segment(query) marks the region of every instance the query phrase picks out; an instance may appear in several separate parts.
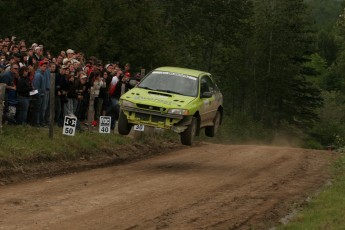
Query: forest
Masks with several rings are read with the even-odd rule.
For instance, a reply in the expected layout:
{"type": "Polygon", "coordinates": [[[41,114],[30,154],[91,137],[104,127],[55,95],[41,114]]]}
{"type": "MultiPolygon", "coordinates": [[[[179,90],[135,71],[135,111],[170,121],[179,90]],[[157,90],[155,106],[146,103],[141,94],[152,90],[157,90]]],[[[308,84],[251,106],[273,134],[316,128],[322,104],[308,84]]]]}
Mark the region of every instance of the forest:
{"type": "Polygon", "coordinates": [[[340,0],[167,0],[47,0],[43,1],[33,0],[0,0],[0,29],[0,37],[13,36],[25,40],[27,44],[37,43],[41,44],[54,55],[69,48],[82,52],[87,56],[95,56],[106,62],[118,61],[122,63],[129,62],[136,69],[143,67],[148,71],[159,66],[176,66],[199,69],[211,72],[224,95],[225,116],[220,140],[235,143],[247,142],[253,140],[269,142],[279,137],[286,137],[291,141],[298,140],[306,147],[323,149],[328,147],[341,148],[345,146],[345,75],[345,24],[344,1],[340,0]]]}

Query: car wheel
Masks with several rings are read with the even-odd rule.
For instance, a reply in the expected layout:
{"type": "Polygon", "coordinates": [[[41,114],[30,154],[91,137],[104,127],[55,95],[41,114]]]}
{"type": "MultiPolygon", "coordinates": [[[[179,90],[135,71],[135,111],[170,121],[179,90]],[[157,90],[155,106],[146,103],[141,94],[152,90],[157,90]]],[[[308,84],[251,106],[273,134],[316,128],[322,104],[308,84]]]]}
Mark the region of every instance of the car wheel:
{"type": "Polygon", "coordinates": [[[118,124],[118,130],[119,134],[124,135],[128,135],[130,132],[132,125],[128,123],[128,122],[126,115],[122,112],[124,111],[120,111],[119,115],[118,124]]]}
{"type": "Polygon", "coordinates": [[[194,139],[197,129],[197,121],[195,117],[193,117],[192,120],[191,124],[189,125],[187,129],[180,134],[181,142],[184,145],[192,145],[192,143],[194,139]]]}
{"type": "Polygon", "coordinates": [[[214,119],[214,125],[212,126],[205,127],[205,135],[209,137],[214,137],[216,134],[218,130],[220,123],[221,118],[221,114],[220,111],[217,111],[216,117],[214,119]]]}

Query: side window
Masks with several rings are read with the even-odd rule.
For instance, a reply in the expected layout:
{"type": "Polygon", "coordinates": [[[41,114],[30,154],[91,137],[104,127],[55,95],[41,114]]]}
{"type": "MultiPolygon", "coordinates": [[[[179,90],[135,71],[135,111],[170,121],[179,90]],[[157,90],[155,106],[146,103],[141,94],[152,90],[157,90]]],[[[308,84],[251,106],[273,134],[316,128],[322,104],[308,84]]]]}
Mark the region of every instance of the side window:
{"type": "Polygon", "coordinates": [[[205,92],[209,92],[214,93],[214,91],[215,87],[213,82],[212,81],[209,76],[203,76],[201,80],[201,88],[200,90],[202,95],[205,92]]]}

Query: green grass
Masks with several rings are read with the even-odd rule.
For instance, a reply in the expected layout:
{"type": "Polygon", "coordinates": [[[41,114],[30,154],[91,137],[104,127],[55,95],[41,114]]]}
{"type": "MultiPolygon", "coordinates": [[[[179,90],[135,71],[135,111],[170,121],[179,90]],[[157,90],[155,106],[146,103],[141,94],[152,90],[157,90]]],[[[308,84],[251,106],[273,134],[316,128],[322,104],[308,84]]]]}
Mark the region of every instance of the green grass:
{"type": "Polygon", "coordinates": [[[121,145],[127,144],[131,142],[130,138],[114,134],[100,134],[96,132],[87,132],[89,131],[80,132],[76,131],[75,137],[67,136],[62,134],[62,128],[54,127],[54,132],[53,139],[49,139],[49,129],[45,128],[36,128],[29,126],[4,126],[2,135],[0,133],[0,141],[1,145],[0,152],[0,164],[12,161],[32,162],[46,160],[72,160],[85,155],[92,155],[97,156],[100,152],[113,149],[121,145]]]}
{"type": "Polygon", "coordinates": [[[334,165],[334,180],[331,186],[326,187],[323,191],[309,202],[296,216],[290,223],[285,226],[281,226],[277,229],[294,229],[292,230],[301,229],[305,230],[324,229],[345,229],[345,156],[342,156],[334,165]]]}

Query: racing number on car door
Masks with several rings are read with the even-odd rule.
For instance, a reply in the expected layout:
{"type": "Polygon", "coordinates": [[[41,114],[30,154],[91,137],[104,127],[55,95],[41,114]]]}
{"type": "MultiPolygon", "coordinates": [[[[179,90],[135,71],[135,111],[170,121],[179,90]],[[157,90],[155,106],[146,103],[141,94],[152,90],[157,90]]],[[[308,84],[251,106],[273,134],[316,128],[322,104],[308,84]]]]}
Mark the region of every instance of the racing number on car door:
{"type": "Polygon", "coordinates": [[[205,92],[208,92],[212,94],[212,96],[208,98],[202,98],[203,103],[201,111],[201,121],[202,123],[210,121],[214,118],[217,108],[214,107],[217,106],[215,102],[214,104],[215,99],[214,92],[214,84],[210,78],[209,76],[204,76],[201,78],[200,87],[200,93],[201,97],[205,92]]]}

